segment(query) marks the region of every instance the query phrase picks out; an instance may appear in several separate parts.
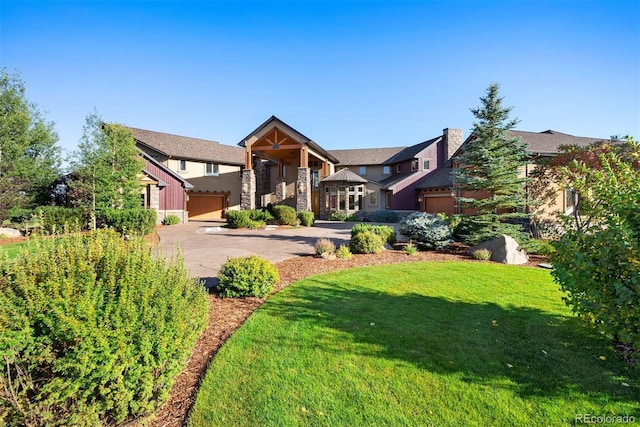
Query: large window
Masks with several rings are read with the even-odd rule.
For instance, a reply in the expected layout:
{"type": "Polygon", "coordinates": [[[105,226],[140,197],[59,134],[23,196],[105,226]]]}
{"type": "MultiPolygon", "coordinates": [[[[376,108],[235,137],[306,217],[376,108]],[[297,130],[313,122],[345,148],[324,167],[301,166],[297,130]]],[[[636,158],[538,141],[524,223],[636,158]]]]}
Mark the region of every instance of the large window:
{"type": "Polygon", "coordinates": [[[219,174],[219,164],[213,163],[206,163],[205,170],[205,176],[218,176],[219,174]]]}
{"type": "Polygon", "coordinates": [[[568,214],[572,214],[574,211],[577,205],[578,201],[578,195],[574,188],[568,188],[566,189],[565,190],[565,213],[568,214]]]}

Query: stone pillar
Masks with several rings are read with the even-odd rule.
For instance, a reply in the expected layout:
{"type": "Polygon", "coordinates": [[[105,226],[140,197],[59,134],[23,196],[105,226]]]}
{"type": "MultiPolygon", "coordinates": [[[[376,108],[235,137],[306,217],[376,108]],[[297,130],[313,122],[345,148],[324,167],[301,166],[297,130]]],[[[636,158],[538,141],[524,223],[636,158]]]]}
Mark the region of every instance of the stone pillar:
{"type": "Polygon", "coordinates": [[[298,212],[303,211],[311,211],[311,185],[312,187],[311,178],[311,172],[310,168],[306,167],[299,167],[298,172],[296,199],[296,209],[298,212]]]}
{"type": "Polygon", "coordinates": [[[153,209],[157,211],[160,209],[160,198],[159,194],[160,192],[160,188],[156,185],[148,185],[149,191],[149,208],[153,209]]]}
{"type": "Polygon", "coordinates": [[[242,173],[242,182],[241,205],[241,209],[246,210],[250,210],[255,209],[256,205],[255,201],[256,191],[256,183],[255,174],[252,169],[244,169],[242,173]]]}
{"type": "Polygon", "coordinates": [[[278,176],[276,180],[275,196],[276,200],[276,204],[280,204],[281,203],[285,200],[286,196],[286,178],[282,176],[278,176]]]}
{"type": "Polygon", "coordinates": [[[320,182],[319,189],[319,219],[328,219],[329,215],[326,207],[328,203],[327,192],[328,185],[320,182]]]}

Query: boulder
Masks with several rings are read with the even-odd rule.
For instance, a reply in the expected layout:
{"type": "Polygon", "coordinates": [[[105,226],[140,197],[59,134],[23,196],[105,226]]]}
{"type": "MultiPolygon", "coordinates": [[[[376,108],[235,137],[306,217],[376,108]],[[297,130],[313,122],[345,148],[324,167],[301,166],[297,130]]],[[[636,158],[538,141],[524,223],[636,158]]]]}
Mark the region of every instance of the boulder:
{"type": "Polygon", "coordinates": [[[11,228],[1,227],[0,228],[0,236],[3,236],[9,238],[21,237],[23,235],[22,234],[19,230],[11,228]]]}
{"type": "Polygon", "coordinates": [[[491,260],[500,263],[517,265],[527,263],[529,258],[526,253],[513,238],[507,235],[503,235],[492,240],[484,242],[472,247],[470,250],[471,253],[478,249],[488,249],[491,253],[491,260]]]}

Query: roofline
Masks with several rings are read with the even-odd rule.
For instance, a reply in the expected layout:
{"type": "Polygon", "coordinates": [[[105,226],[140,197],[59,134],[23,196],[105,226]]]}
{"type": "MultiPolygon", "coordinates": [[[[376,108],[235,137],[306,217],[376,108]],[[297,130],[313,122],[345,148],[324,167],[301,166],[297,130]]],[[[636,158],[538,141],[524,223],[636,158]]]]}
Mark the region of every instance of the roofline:
{"type": "Polygon", "coordinates": [[[160,168],[183,184],[186,189],[191,189],[195,187],[175,172],[169,168],[165,165],[154,159],[149,155],[142,150],[138,149],[145,159],[149,161],[160,168]]]}
{"type": "MultiPolygon", "coordinates": [[[[227,165],[240,166],[244,166],[244,162],[235,162],[231,161],[212,158],[198,157],[184,156],[180,156],[169,154],[135,138],[134,139],[135,141],[146,147],[163,155],[168,157],[170,159],[180,159],[197,161],[202,162],[204,161],[209,162],[209,161],[227,165]]],[[[231,146],[227,147],[236,148],[231,146]]]]}

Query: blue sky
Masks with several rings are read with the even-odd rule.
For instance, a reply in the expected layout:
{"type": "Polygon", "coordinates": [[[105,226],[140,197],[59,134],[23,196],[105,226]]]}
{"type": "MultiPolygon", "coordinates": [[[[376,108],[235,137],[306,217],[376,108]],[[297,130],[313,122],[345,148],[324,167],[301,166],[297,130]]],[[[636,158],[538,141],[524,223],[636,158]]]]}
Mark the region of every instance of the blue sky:
{"type": "Polygon", "coordinates": [[[96,107],[103,119],[142,128],[235,144],[270,116],[274,114],[327,149],[412,145],[440,134],[444,127],[462,128],[466,137],[474,122],[471,112],[490,83],[498,81],[505,104],[514,107],[512,115],[522,120],[517,129],[532,131],[551,129],[580,136],[605,137],[615,134],[640,135],[640,3],[636,1],[537,1],[515,2],[481,1],[351,1],[299,2],[49,1],[40,2],[3,0],[0,4],[0,66],[19,71],[27,85],[27,96],[56,124],[61,146],[70,152],[78,145],[85,117],[96,107]]]}

